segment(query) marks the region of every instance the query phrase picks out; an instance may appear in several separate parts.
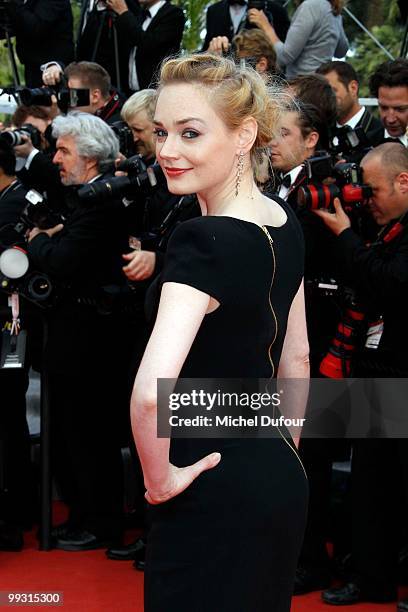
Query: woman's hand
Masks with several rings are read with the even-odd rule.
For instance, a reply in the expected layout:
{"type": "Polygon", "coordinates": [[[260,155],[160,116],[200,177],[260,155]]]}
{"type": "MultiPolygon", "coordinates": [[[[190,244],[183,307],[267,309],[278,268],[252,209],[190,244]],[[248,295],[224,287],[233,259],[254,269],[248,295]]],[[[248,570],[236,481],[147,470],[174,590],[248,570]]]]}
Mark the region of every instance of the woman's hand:
{"type": "Polygon", "coordinates": [[[167,482],[159,488],[155,489],[149,486],[145,494],[145,497],[149,504],[156,505],[165,502],[180,494],[203,472],[217,466],[221,458],[221,453],[214,452],[201,459],[195,463],[187,467],[179,468],[169,463],[169,472],[167,482]]]}

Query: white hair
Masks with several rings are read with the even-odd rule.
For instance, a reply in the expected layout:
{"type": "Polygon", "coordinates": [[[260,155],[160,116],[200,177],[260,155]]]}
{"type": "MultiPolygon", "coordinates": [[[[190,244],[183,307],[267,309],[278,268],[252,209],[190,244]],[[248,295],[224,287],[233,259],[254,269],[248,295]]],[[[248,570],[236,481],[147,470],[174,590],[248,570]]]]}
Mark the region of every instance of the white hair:
{"type": "Polygon", "coordinates": [[[64,116],[62,115],[56,117],[52,124],[52,131],[53,137],[57,139],[61,137],[70,136],[74,138],[79,155],[85,158],[96,159],[98,163],[98,168],[102,173],[112,166],[119,153],[119,143],[112,129],[102,119],[91,114],[77,111],[73,111],[64,116]]]}

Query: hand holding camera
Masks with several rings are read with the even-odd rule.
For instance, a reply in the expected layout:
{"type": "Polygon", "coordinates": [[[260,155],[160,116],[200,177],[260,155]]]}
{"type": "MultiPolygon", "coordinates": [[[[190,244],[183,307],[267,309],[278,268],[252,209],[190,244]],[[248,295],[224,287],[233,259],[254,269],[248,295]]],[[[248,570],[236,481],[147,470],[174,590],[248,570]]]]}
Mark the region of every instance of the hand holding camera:
{"type": "Polygon", "coordinates": [[[230,46],[229,39],[225,36],[218,36],[213,38],[210,42],[208,49],[209,52],[214,53],[221,56],[229,52],[230,46]]]}
{"type": "Polygon", "coordinates": [[[60,83],[63,74],[63,70],[59,64],[52,64],[43,71],[42,78],[44,85],[49,86],[55,86],[60,83]]]}
{"type": "Polygon", "coordinates": [[[338,237],[343,231],[351,226],[350,218],[349,217],[344,210],[339,199],[340,198],[335,197],[333,201],[334,212],[330,212],[327,210],[321,209],[313,210],[314,213],[321,218],[327,227],[338,237]]]}

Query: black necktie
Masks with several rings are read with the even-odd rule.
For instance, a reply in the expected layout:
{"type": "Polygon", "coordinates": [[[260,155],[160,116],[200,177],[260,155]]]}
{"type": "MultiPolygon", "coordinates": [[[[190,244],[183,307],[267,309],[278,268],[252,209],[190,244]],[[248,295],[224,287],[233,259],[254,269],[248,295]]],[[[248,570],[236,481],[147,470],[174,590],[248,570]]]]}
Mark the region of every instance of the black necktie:
{"type": "Polygon", "coordinates": [[[151,14],[149,10],[150,9],[143,9],[141,13],[141,23],[143,24],[145,20],[151,18],[151,14]]]}

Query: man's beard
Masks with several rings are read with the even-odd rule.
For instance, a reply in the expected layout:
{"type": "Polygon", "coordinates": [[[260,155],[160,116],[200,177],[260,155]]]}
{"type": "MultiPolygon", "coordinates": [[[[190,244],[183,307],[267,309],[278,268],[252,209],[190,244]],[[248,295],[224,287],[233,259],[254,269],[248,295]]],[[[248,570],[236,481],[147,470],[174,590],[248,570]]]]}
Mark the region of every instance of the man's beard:
{"type": "Polygon", "coordinates": [[[86,171],[85,162],[82,160],[80,160],[77,165],[75,169],[68,173],[63,177],[61,177],[61,181],[64,186],[70,186],[83,184],[85,181],[86,171]]]}

